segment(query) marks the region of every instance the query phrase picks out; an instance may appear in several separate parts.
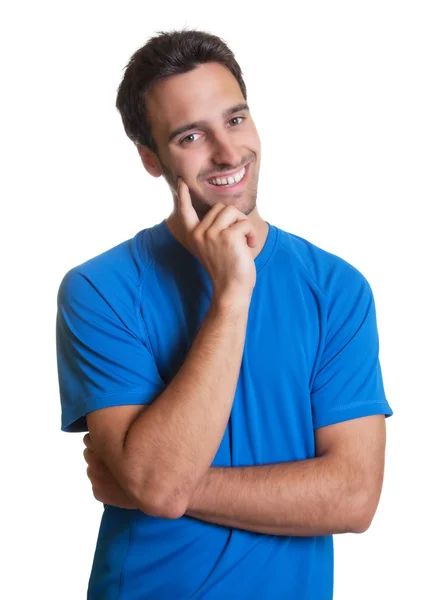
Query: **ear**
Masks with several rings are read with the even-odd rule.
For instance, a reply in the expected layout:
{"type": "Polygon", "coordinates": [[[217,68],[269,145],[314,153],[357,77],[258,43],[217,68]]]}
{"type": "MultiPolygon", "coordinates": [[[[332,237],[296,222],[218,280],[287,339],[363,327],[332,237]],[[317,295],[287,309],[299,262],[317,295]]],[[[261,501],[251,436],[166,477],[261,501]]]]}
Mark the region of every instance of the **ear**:
{"type": "Polygon", "coordinates": [[[158,158],[154,152],[145,146],[137,145],[137,149],[143,164],[148,173],[155,177],[159,177],[162,176],[163,172],[160,162],[158,158]]]}

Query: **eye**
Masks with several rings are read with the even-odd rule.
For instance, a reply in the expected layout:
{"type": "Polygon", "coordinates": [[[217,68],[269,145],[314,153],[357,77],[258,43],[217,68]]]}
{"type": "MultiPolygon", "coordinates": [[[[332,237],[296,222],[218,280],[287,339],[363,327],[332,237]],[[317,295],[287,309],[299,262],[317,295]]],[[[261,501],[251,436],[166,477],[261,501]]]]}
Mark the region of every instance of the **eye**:
{"type": "MultiPolygon", "coordinates": [[[[197,133],[193,133],[189,134],[178,143],[181,145],[189,143],[191,144],[194,143],[188,139],[191,138],[191,137],[201,135],[197,133]]],[[[234,117],[228,122],[230,123],[239,119],[241,119],[243,122],[245,119],[245,117],[239,116],[235,117],[234,117]]],[[[238,125],[241,123],[237,123],[238,125]]]]}
{"type": "Polygon", "coordinates": [[[234,117],[228,122],[231,122],[235,120],[240,119],[245,120],[245,117],[237,116],[239,117],[234,117]]]}
{"type": "MultiPolygon", "coordinates": [[[[187,143],[186,140],[187,140],[193,136],[196,136],[200,134],[195,133],[191,133],[193,134],[190,134],[184,138],[180,141],[180,145],[181,145],[185,143],[187,143]]],[[[190,143],[192,143],[193,142],[188,142],[190,143]]]]}

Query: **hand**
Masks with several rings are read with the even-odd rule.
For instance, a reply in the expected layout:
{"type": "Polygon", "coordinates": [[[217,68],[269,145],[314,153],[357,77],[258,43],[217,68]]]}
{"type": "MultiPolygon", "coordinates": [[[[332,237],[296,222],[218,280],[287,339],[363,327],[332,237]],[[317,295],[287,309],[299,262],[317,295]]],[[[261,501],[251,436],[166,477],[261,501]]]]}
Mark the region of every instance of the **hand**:
{"type": "Polygon", "coordinates": [[[83,439],[86,447],[83,453],[85,459],[88,465],[87,470],[87,475],[91,482],[94,497],[102,503],[121,508],[130,509],[136,509],[140,508],[135,503],[123,490],[116,481],[103,461],[95,451],[88,432],[83,439]]]}
{"type": "Polygon", "coordinates": [[[200,220],[192,204],[188,187],[183,179],[179,178],[177,191],[178,203],[178,210],[184,226],[187,242],[191,250],[200,261],[206,269],[213,283],[215,295],[232,294],[232,295],[245,293],[251,296],[256,280],[256,270],[254,260],[250,248],[256,247],[256,235],[254,226],[246,215],[233,206],[226,206],[219,202],[200,220]]]}

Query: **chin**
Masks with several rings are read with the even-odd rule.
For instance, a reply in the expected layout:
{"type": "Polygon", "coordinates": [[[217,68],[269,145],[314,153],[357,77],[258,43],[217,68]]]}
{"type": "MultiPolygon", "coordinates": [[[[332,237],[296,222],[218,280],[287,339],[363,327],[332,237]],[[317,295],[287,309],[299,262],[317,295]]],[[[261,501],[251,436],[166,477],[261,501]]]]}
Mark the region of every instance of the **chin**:
{"type": "Polygon", "coordinates": [[[216,204],[221,202],[226,206],[234,206],[248,217],[253,212],[256,206],[256,198],[241,198],[225,197],[221,199],[215,198],[206,199],[195,202],[192,196],[192,201],[199,218],[202,219],[212,208],[216,204]]]}

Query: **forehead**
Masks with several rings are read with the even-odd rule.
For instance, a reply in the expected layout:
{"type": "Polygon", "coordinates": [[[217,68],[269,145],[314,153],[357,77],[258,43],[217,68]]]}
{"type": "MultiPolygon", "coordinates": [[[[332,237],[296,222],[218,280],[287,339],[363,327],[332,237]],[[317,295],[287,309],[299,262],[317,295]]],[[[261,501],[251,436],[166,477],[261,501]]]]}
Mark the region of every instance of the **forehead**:
{"type": "Polygon", "coordinates": [[[187,73],[171,76],[157,82],[146,96],[146,105],[153,130],[164,138],[175,128],[190,121],[205,120],[210,121],[221,117],[223,111],[234,104],[245,101],[239,86],[235,78],[226,67],[218,63],[206,63],[187,73]]]}

